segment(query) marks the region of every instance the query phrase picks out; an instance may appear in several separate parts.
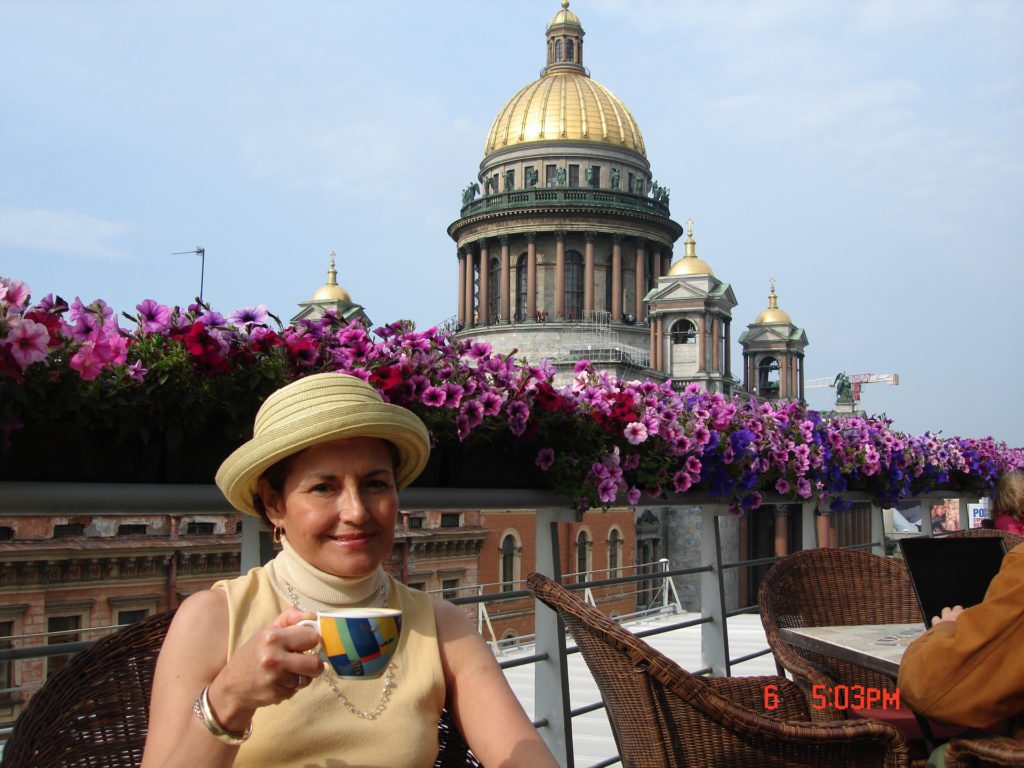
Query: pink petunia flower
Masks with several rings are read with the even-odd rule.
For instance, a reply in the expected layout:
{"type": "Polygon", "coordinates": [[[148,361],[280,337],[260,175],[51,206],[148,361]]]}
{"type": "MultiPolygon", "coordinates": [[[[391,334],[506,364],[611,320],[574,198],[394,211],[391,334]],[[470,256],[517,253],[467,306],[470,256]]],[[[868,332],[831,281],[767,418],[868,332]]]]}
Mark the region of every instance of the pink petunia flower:
{"type": "Polygon", "coordinates": [[[142,330],[148,333],[160,333],[166,330],[170,325],[172,311],[170,307],[158,303],[151,299],[146,299],[136,306],[139,316],[139,323],[142,330]]]}
{"type": "Polygon", "coordinates": [[[15,308],[19,308],[27,303],[30,295],[30,290],[27,284],[14,278],[0,277],[0,283],[3,287],[3,291],[4,295],[0,296],[0,300],[5,301],[15,308]]]}
{"type": "Polygon", "coordinates": [[[641,496],[641,492],[638,488],[634,487],[630,487],[627,494],[627,502],[629,506],[636,506],[641,496]]]}
{"type": "Polygon", "coordinates": [[[132,364],[127,366],[126,371],[131,379],[138,382],[143,382],[148,369],[142,367],[142,360],[137,360],[132,364]]]}
{"type": "Polygon", "coordinates": [[[9,333],[5,341],[11,355],[23,371],[33,363],[44,360],[47,355],[49,336],[46,326],[28,319],[14,320],[10,326],[9,333]]]}
{"type": "Polygon", "coordinates": [[[424,391],[421,397],[421,401],[426,405],[433,407],[439,407],[444,405],[447,398],[445,390],[439,387],[429,386],[424,391]]]}
{"type": "Polygon", "coordinates": [[[554,462],[555,455],[552,448],[542,448],[538,453],[534,463],[543,471],[548,471],[554,462]]]}
{"type": "Polygon", "coordinates": [[[625,428],[623,434],[631,445],[638,445],[646,441],[648,437],[648,429],[642,422],[630,422],[625,428]]]}
{"type": "Polygon", "coordinates": [[[96,342],[90,341],[85,341],[72,357],[69,362],[69,366],[78,372],[82,380],[91,381],[97,378],[103,370],[103,363],[100,358],[96,355],[96,342]]]}

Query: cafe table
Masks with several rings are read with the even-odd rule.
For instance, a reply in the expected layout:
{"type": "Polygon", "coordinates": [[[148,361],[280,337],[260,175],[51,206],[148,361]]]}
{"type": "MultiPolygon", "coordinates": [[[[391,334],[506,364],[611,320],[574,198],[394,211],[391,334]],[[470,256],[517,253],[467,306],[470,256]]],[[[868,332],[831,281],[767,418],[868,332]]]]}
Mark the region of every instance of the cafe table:
{"type": "Polygon", "coordinates": [[[780,639],[794,646],[874,671],[896,680],[898,676],[900,663],[903,653],[912,641],[925,632],[923,622],[906,624],[858,625],[793,628],[779,628],[780,639]]]}

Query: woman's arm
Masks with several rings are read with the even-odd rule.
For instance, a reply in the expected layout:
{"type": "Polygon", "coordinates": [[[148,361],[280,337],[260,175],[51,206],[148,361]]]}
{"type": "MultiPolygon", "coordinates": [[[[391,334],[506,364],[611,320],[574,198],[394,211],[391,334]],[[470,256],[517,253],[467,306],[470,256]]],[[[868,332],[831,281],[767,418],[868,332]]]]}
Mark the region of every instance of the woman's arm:
{"type": "Polygon", "coordinates": [[[438,600],[434,605],[441,659],[447,688],[447,705],[457,726],[478,759],[489,768],[557,768],[557,764],[516,698],[489,648],[459,607],[438,600]]]}
{"type": "Polygon", "coordinates": [[[238,649],[227,663],[228,611],[226,594],[215,589],[194,594],[181,605],[172,623],[157,662],[151,699],[148,734],[143,757],[142,768],[171,768],[176,765],[191,768],[220,768],[232,765],[239,748],[216,739],[193,713],[193,704],[202,689],[208,686],[208,702],[218,722],[228,731],[244,733],[258,707],[285,700],[295,694],[300,675],[312,678],[322,670],[319,658],[301,653],[318,645],[316,631],[306,626],[291,626],[307,615],[291,608],[238,649]]]}

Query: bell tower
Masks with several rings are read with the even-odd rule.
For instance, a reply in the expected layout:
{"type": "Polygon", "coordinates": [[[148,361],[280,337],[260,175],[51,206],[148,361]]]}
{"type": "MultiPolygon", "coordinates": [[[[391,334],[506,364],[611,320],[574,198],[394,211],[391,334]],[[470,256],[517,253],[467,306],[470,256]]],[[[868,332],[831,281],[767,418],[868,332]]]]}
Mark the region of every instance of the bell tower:
{"type": "Polygon", "coordinates": [[[768,305],[740,337],[739,341],[743,350],[744,366],[744,387],[752,396],[769,400],[804,400],[804,350],[809,344],[805,331],[794,324],[789,314],[779,307],[775,287],[775,279],[771,278],[768,305]]]}

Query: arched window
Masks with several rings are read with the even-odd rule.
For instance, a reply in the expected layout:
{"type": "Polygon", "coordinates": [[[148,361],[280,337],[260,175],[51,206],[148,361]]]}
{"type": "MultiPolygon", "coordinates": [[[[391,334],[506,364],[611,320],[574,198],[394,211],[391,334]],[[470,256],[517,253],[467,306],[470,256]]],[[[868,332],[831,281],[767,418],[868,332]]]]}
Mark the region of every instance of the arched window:
{"type": "Polygon", "coordinates": [[[623,541],[621,534],[617,528],[612,528],[609,533],[608,542],[608,578],[616,578],[620,575],[619,572],[621,564],[621,552],[623,541]]]}
{"type": "Polygon", "coordinates": [[[672,344],[691,344],[696,343],[696,329],[694,325],[691,321],[684,319],[679,319],[671,327],[670,335],[672,344]]]}
{"type": "Polygon", "coordinates": [[[523,253],[518,256],[516,263],[516,322],[522,322],[528,319],[526,316],[528,304],[527,282],[528,276],[527,272],[528,266],[527,253],[523,253]]]}
{"type": "Polygon", "coordinates": [[[582,320],[583,300],[583,256],[577,251],[571,250],[565,253],[565,315],[568,320],[582,320]]]}
{"type": "Polygon", "coordinates": [[[574,42],[571,38],[566,41],[566,60],[570,62],[575,61],[574,48],[574,42]]]}
{"type": "Polygon", "coordinates": [[[758,394],[765,396],[778,396],[780,385],[780,366],[778,360],[773,357],[763,357],[758,365],[758,394]]]}
{"type": "Polygon", "coordinates": [[[521,546],[515,533],[509,532],[503,536],[499,550],[500,560],[500,570],[501,592],[512,592],[520,578],[521,546]]]}
{"type": "Polygon", "coordinates": [[[495,323],[506,318],[499,318],[501,274],[501,263],[499,258],[491,258],[489,263],[488,276],[488,323],[495,323]]]}
{"type": "Polygon", "coordinates": [[[562,44],[562,40],[555,40],[555,62],[561,62],[563,59],[562,44]]]}
{"type": "Polygon", "coordinates": [[[591,543],[589,532],[585,529],[579,531],[576,541],[576,577],[577,583],[587,581],[591,567],[591,543]]]}

